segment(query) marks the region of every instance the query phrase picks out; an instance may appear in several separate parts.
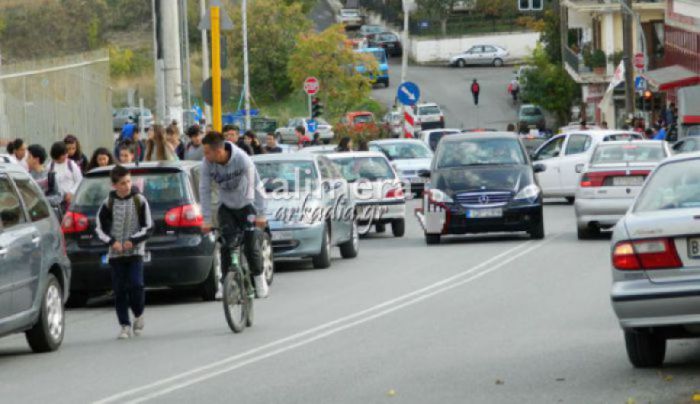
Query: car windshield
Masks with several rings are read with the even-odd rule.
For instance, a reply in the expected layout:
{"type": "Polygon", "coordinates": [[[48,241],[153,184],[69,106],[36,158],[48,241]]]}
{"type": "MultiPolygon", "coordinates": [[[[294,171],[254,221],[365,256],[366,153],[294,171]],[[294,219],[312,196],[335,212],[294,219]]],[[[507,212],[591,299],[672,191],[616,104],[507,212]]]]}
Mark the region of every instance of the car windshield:
{"type": "Polygon", "coordinates": [[[443,168],[458,167],[480,165],[516,165],[525,164],[527,160],[517,139],[503,138],[485,138],[483,139],[468,139],[457,141],[451,141],[446,145],[442,145],[447,147],[441,147],[441,151],[437,158],[439,163],[437,168],[443,168]]]}
{"type": "Polygon", "coordinates": [[[542,115],[541,110],[537,107],[523,107],[521,114],[524,116],[537,116],[542,115]]]}
{"type": "Polygon", "coordinates": [[[259,174],[267,192],[283,190],[289,191],[308,190],[312,190],[316,188],[318,175],[313,161],[257,161],[255,164],[259,174]]]}
{"type": "Polygon", "coordinates": [[[424,106],[418,108],[418,114],[421,115],[440,115],[441,111],[439,107],[437,106],[424,106]]]}
{"type": "Polygon", "coordinates": [[[381,41],[390,42],[397,42],[398,40],[396,36],[392,34],[387,34],[380,36],[380,38],[381,41]]]}
{"type": "Polygon", "coordinates": [[[661,144],[651,144],[641,145],[633,144],[615,145],[608,145],[602,144],[597,147],[591,159],[591,164],[623,163],[632,162],[656,162],[661,160],[666,157],[663,148],[661,144]]]}
{"type": "Polygon", "coordinates": [[[700,208],[700,160],[694,159],[662,165],[650,178],[640,194],[634,209],[635,212],[645,212],[669,209],[700,208]]]}
{"type": "MultiPolygon", "coordinates": [[[[132,184],[144,195],[152,209],[167,209],[185,204],[187,200],[186,175],[180,172],[138,173],[132,172],[132,184]]],[[[113,189],[109,175],[102,176],[90,176],[83,179],[71,205],[72,209],[81,212],[95,212],[113,189]]]]}
{"type": "Polygon", "coordinates": [[[360,13],[356,10],[341,10],[341,13],[343,16],[350,17],[358,16],[359,14],[360,13]]]}
{"type": "Polygon", "coordinates": [[[373,119],[372,115],[356,115],[353,119],[354,124],[361,124],[372,123],[373,119]]]}
{"type": "Polygon", "coordinates": [[[381,26],[364,26],[363,31],[367,33],[380,33],[384,31],[384,28],[381,26]]]}
{"type": "Polygon", "coordinates": [[[332,159],[333,163],[338,167],[344,178],[349,182],[354,182],[360,179],[371,181],[377,181],[391,179],[395,178],[394,173],[385,158],[381,157],[349,157],[345,158],[336,158],[332,159]]]}
{"type": "Polygon", "coordinates": [[[377,144],[378,148],[391,160],[404,159],[432,158],[432,153],[423,143],[405,142],[396,142],[394,143],[385,143],[377,144]]]}
{"type": "Polygon", "coordinates": [[[450,134],[454,134],[456,132],[447,132],[442,131],[438,132],[434,132],[430,133],[428,140],[429,145],[431,149],[431,150],[435,151],[440,140],[446,135],[450,134]]]}

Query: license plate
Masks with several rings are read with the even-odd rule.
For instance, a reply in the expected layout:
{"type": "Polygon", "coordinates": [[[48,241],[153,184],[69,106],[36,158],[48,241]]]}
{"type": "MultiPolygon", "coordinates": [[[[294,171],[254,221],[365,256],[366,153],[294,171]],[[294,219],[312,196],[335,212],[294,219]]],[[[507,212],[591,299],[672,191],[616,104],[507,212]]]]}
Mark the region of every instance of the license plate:
{"type": "Polygon", "coordinates": [[[422,177],[412,177],[414,178],[410,178],[410,182],[413,183],[425,183],[427,179],[422,177]]]}
{"type": "Polygon", "coordinates": [[[694,259],[700,259],[700,238],[688,238],[687,244],[688,248],[688,254],[689,258],[694,259]]]}
{"type": "Polygon", "coordinates": [[[466,217],[471,219],[488,218],[499,218],[503,216],[503,212],[501,208],[491,208],[487,209],[471,209],[466,211],[466,217]]]}
{"type": "Polygon", "coordinates": [[[273,241],[284,240],[288,240],[293,238],[293,233],[290,231],[272,231],[272,239],[273,241]]]}
{"type": "Polygon", "coordinates": [[[387,46],[389,48],[394,48],[395,45],[391,43],[388,43],[387,46]]]}
{"type": "MultiPolygon", "coordinates": [[[[150,262],[151,260],[151,255],[150,251],[146,251],[144,256],[143,258],[143,262],[146,263],[150,262]]],[[[101,257],[101,261],[102,265],[108,265],[109,261],[108,255],[107,254],[103,254],[101,257]]]]}
{"type": "Polygon", "coordinates": [[[644,181],[644,177],[640,176],[626,176],[624,177],[613,177],[613,186],[641,186],[644,181]]]}

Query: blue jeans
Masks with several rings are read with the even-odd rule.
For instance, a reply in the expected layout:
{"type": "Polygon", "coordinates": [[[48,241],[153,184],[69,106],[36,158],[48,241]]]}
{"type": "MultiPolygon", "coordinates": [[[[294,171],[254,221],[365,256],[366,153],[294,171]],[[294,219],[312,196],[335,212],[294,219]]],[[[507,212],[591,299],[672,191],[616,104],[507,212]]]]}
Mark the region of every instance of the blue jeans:
{"type": "Polygon", "coordinates": [[[125,261],[118,260],[110,261],[113,288],[115,299],[115,306],[117,315],[120,325],[125,326],[131,326],[129,311],[130,307],[135,317],[139,317],[144,313],[145,299],[144,280],[143,263],[141,259],[125,261]]]}

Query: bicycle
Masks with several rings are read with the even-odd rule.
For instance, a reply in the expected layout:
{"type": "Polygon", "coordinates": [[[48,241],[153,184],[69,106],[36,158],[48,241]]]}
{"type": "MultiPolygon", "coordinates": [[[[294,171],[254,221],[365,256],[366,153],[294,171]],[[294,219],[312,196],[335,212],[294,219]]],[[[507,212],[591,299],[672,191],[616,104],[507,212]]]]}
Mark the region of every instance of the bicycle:
{"type": "MultiPolygon", "coordinates": [[[[243,235],[240,231],[229,244],[230,249],[229,266],[227,273],[222,280],[222,299],[225,317],[229,326],[234,333],[240,333],[247,327],[252,326],[254,317],[253,304],[255,296],[255,291],[245,255],[241,250],[241,246],[243,243],[243,235]]],[[[222,248],[222,262],[226,259],[222,248]]]]}

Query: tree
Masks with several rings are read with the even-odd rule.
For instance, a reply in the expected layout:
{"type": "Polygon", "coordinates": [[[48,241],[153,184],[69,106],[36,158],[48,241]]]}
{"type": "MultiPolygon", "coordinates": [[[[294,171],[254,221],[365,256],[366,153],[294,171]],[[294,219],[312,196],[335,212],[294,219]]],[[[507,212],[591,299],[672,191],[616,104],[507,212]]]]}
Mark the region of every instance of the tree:
{"type": "Polygon", "coordinates": [[[301,89],[306,78],[312,75],[320,80],[320,97],[324,102],[329,115],[337,117],[347,112],[368,99],[372,86],[369,76],[357,73],[357,66],[364,65],[368,75],[376,74],[378,70],[378,64],[372,55],[368,53],[362,54],[355,52],[348,43],[343,27],[337,24],[330,27],[321,33],[311,32],[299,35],[296,40],[296,46],[289,61],[288,70],[294,88],[301,89]]]}
{"type": "Polygon", "coordinates": [[[430,18],[439,20],[441,24],[441,29],[442,35],[447,35],[447,23],[450,15],[452,14],[456,0],[417,0],[418,9],[420,13],[430,18]]]}
{"type": "Polygon", "coordinates": [[[559,14],[551,10],[547,10],[544,14],[543,23],[540,30],[541,36],[540,41],[544,44],[545,50],[550,61],[555,62],[562,62],[561,47],[561,38],[560,34],[561,24],[559,14]]]}
{"type": "Polygon", "coordinates": [[[580,87],[570,77],[561,64],[550,61],[546,49],[539,43],[533,52],[527,63],[536,67],[528,70],[524,73],[524,84],[522,88],[522,96],[525,101],[535,102],[546,110],[555,114],[560,125],[566,123],[573,100],[579,96],[580,87]]]}
{"type": "Polygon", "coordinates": [[[284,0],[283,2],[288,5],[290,5],[295,4],[295,3],[300,5],[304,14],[308,13],[315,7],[319,0],[284,0]]]}

